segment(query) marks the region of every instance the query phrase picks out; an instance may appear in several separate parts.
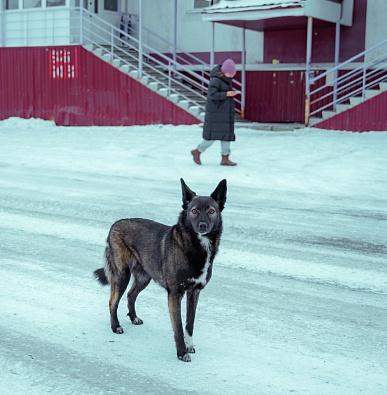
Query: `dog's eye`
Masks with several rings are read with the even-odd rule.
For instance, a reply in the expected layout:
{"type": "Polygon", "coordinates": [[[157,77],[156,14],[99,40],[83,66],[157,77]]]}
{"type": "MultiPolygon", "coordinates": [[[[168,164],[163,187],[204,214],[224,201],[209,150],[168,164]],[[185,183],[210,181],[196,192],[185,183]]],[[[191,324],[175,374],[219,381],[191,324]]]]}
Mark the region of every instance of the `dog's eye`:
{"type": "Polygon", "coordinates": [[[209,212],[209,214],[214,214],[215,212],[215,210],[214,209],[210,209],[209,212]]]}
{"type": "Polygon", "coordinates": [[[191,210],[191,213],[196,215],[197,213],[198,215],[198,210],[194,208],[194,209],[191,210]]]}

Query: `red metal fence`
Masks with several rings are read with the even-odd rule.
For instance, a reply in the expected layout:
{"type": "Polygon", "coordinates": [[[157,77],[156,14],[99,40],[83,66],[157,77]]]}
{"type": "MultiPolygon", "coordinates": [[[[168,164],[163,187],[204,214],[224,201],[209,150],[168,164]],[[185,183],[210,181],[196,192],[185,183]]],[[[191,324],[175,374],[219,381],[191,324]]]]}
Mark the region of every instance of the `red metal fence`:
{"type": "Polygon", "coordinates": [[[127,125],[164,124],[196,124],[200,122],[193,116],[132,78],[109,65],[80,46],[68,46],[64,47],[46,47],[0,48],[0,120],[10,117],[35,118],[53,120],[59,125],[108,125],[112,126],[127,125]]]}

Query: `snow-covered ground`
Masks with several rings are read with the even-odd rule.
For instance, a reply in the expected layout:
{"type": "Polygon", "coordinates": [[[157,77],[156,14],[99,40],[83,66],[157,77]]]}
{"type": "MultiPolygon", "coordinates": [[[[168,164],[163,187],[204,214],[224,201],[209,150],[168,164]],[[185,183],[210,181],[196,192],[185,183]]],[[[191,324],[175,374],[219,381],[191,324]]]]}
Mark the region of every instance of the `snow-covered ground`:
{"type": "Polygon", "coordinates": [[[201,139],[200,126],[94,127],[56,127],[53,123],[37,120],[10,119],[0,122],[0,394],[261,394],[387,394],[387,133],[348,133],[306,129],[284,132],[272,132],[239,127],[231,158],[239,163],[235,168],[221,167],[218,141],[202,156],[203,166],[193,164],[190,152],[201,139]],[[93,270],[102,266],[105,241],[110,225],[119,218],[142,217],[173,225],[181,209],[180,176],[198,194],[210,194],[221,179],[227,178],[229,191],[224,216],[224,232],[211,281],[201,295],[194,335],[196,350],[191,363],[177,361],[165,290],[152,283],[139,297],[137,310],[144,323],[143,327],[129,324],[124,297],[118,313],[125,331],[121,336],[110,331],[108,307],[109,288],[100,286],[92,277],[93,270]]]}

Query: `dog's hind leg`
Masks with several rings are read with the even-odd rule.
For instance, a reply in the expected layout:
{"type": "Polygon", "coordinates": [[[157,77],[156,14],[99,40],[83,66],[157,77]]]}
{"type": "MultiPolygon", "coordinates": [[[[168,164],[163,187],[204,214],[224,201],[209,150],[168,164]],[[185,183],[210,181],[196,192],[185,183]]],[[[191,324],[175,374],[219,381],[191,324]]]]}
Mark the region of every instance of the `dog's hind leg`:
{"type": "Polygon", "coordinates": [[[136,325],[140,325],[144,322],[137,316],[135,307],[135,303],[139,293],[147,287],[151,280],[151,277],[141,270],[136,269],[136,271],[133,275],[133,283],[127,295],[128,315],[132,323],[136,325]]]}
{"type": "Polygon", "coordinates": [[[113,225],[108,237],[108,244],[106,248],[106,265],[105,269],[108,273],[109,280],[111,287],[111,292],[109,302],[110,318],[112,331],[119,334],[123,333],[123,329],[118,321],[117,311],[120,300],[122,296],[125,292],[130,280],[131,275],[130,268],[130,263],[133,258],[132,254],[125,244],[120,230],[118,226],[113,225]]]}
{"type": "Polygon", "coordinates": [[[110,318],[111,324],[111,328],[114,333],[121,334],[124,332],[118,320],[117,311],[120,300],[126,289],[128,285],[130,278],[130,274],[129,269],[125,271],[120,273],[114,281],[111,281],[111,293],[109,301],[110,318]]]}
{"type": "Polygon", "coordinates": [[[195,349],[193,343],[193,337],[192,339],[193,334],[194,324],[196,312],[200,291],[201,290],[191,290],[187,292],[186,320],[185,333],[184,338],[188,353],[195,353],[195,349]]]}

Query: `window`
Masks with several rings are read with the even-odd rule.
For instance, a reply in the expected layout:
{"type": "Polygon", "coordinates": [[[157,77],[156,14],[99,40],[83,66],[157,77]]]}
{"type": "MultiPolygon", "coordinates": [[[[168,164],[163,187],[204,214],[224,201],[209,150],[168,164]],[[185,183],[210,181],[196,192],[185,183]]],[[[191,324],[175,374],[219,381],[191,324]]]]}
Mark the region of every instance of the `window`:
{"type": "Polygon", "coordinates": [[[18,0],[8,0],[6,1],[6,5],[5,9],[9,10],[12,9],[18,9],[18,0]]]}
{"type": "Polygon", "coordinates": [[[219,2],[221,0],[194,0],[194,7],[195,9],[199,8],[203,8],[208,7],[215,4],[219,2]]]}
{"type": "Polygon", "coordinates": [[[48,7],[61,6],[65,6],[66,4],[66,0],[47,0],[46,6],[48,7]]]}
{"type": "Polygon", "coordinates": [[[113,11],[117,12],[118,10],[118,0],[104,0],[104,10],[109,11],[113,11]]]}
{"type": "Polygon", "coordinates": [[[75,0],[75,7],[80,7],[81,2],[82,3],[82,7],[85,8],[87,8],[87,0],[75,0]]]}
{"type": "Polygon", "coordinates": [[[36,8],[41,7],[41,0],[23,0],[23,8],[36,8]]]}

